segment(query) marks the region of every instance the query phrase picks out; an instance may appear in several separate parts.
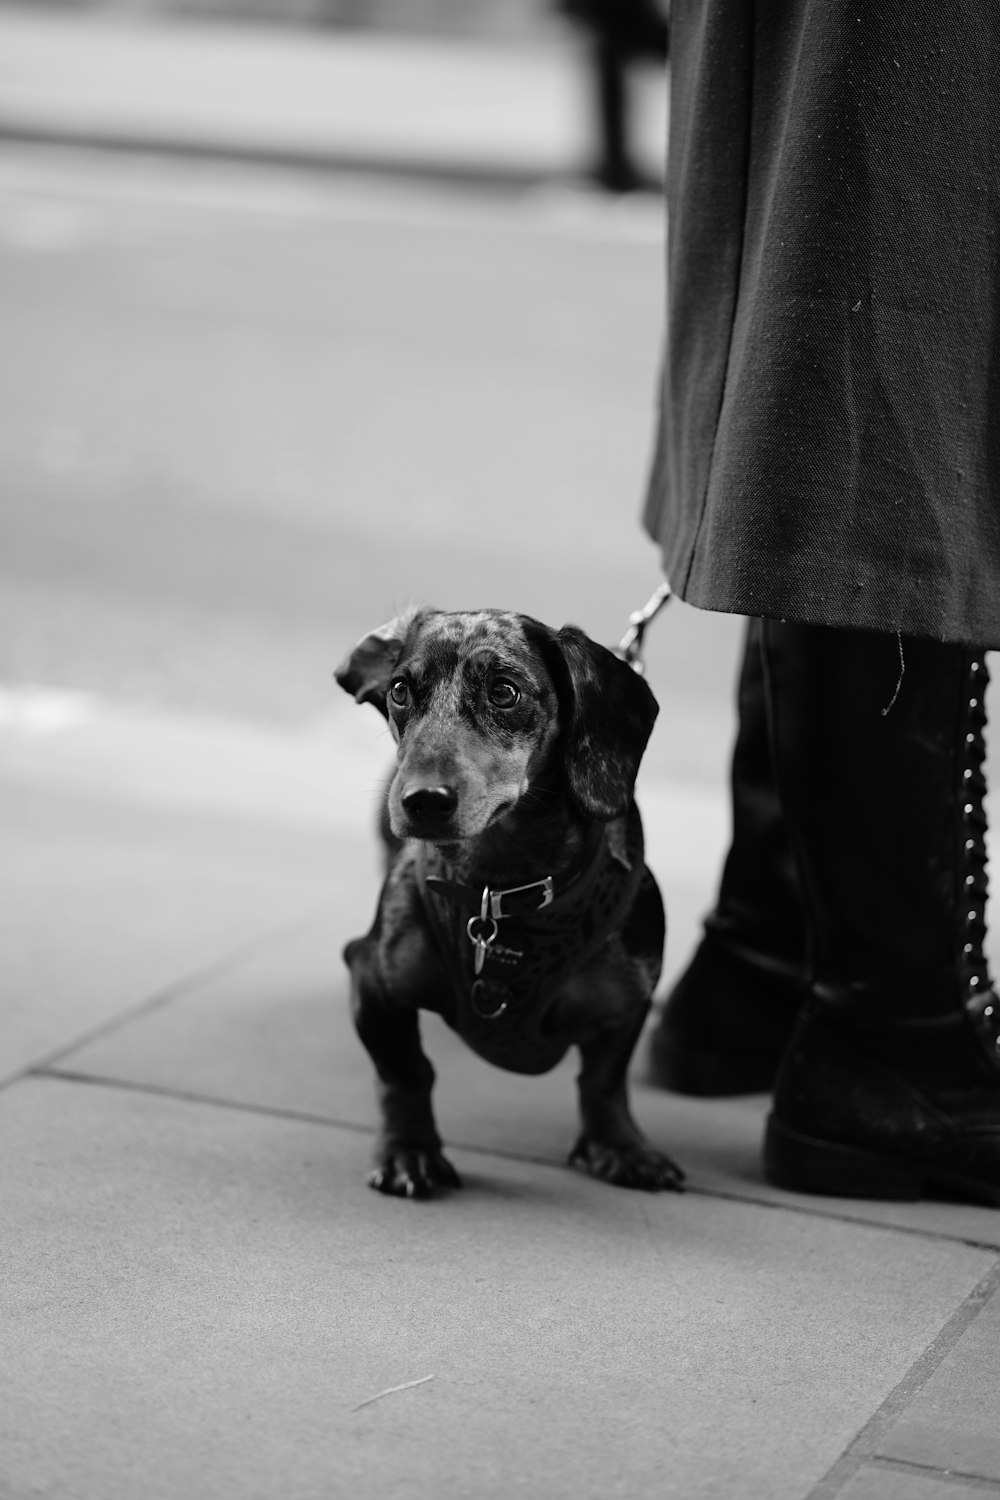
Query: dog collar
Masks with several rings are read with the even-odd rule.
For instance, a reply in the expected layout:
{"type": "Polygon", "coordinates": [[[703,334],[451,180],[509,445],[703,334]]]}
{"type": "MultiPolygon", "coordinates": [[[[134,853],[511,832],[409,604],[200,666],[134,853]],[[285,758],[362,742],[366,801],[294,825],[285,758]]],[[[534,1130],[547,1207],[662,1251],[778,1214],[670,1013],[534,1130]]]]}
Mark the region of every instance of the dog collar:
{"type": "Polygon", "coordinates": [[[520,886],[494,890],[488,884],[480,888],[456,883],[439,876],[427,875],[426,882],[429,889],[465,904],[479,907],[479,920],[497,922],[510,916],[534,914],[552,904],[555,898],[555,884],[552,876],[520,886]]]}
{"type": "Polygon", "coordinates": [[[550,875],[514,888],[460,882],[450,879],[443,856],[432,846],[420,845],[417,862],[418,883],[437,943],[451,970],[456,998],[477,1022],[495,1022],[513,1007],[522,1017],[528,1001],[558,978],[581,966],[601,946],[621,913],[630,903],[643,873],[642,826],[633,810],[632,816],[610,826],[594,825],[578,868],[558,880],[550,875]]]}
{"type": "MultiPolygon", "coordinates": [[[[540,911],[553,903],[554,887],[552,876],[528,885],[500,890],[493,890],[487,885],[483,887],[479,914],[469,918],[466,924],[466,935],[474,950],[474,972],[478,984],[487,956],[500,933],[500,921],[512,915],[518,908],[518,901],[527,901],[526,912],[531,913],[540,911]],[[505,909],[504,898],[512,898],[515,903],[513,910],[505,909]]],[[[428,877],[428,886],[447,895],[456,895],[456,888],[449,889],[449,883],[437,877],[428,877]]],[[[488,1018],[501,1014],[507,1003],[501,1001],[501,1006],[496,1012],[476,1012],[488,1018]]],[[[479,992],[475,983],[472,991],[474,1007],[479,992]]],[[[465,889],[457,888],[460,898],[464,897],[465,889]]]]}
{"type": "Polygon", "coordinates": [[[497,922],[510,917],[522,917],[534,915],[570,893],[592,870],[604,853],[603,828],[594,825],[589,832],[578,868],[560,879],[558,887],[553,876],[547,876],[520,886],[503,888],[477,883],[459,883],[435,871],[448,866],[436,850],[430,851],[422,845],[423,880],[428,889],[476,912],[480,920],[497,922]]]}
{"type": "MultiPolygon", "coordinates": [[[[500,923],[506,919],[530,917],[553,905],[556,899],[555,879],[550,875],[517,887],[493,888],[488,883],[481,886],[454,882],[442,876],[428,873],[425,866],[422,879],[425,888],[473,911],[466,924],[466,936],[474,951],[474,973],[477,978],[481,975],[490,949],[500,935],[500,923]]],[[[603,839],[600,828],[594,828],[588,838],[581,868],[560,884],[560,900],[568,895],[584,880],[604,854],[603,839]]]]}

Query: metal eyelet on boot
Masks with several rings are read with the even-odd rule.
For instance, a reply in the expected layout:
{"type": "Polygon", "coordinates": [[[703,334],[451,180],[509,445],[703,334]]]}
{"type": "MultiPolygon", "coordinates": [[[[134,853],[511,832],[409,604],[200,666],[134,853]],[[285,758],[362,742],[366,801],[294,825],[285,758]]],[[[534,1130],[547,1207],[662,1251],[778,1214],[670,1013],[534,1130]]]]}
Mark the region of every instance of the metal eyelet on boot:
{"type": "Polygon", "coordinates": [[[961,979],[966,1011],[985,1050],[994,1064],[1000,1061],[1000,1003],[993,991],[984,950],[986,931],[987,872],[984,762],[985,758],[984,730],[986,722],[983,679],[988,673],[984,662],[974,658],[969,665],[970,686],[967,701],[967,725],[962,737],[966,752],[961,770],[963,837],[961,853],[966,868],[961,875],[961,887],[966,897],[962,920],[964,939],[961,946],[961,979]]]}
{"type": "Polygon", "coordinates": [[[991,1061],[995,1063],[1000,1062],[1000,1000],[992,990],[976,992],[969,996],[965,1006],[966,1012],[983,1047],[991,1061]]]}

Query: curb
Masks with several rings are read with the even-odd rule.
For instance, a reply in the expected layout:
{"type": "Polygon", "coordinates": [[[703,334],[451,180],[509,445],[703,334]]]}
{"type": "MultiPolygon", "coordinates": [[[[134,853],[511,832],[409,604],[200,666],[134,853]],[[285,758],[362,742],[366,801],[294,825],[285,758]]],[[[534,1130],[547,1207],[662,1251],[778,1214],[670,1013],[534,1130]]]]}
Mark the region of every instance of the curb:
{"type": "Polygon", "coordinates": [[[125,135],[84,128],[18,124],[0,117],[0,144],[91,150],[122,156],[151,156],[198,162],[209,162],[350,176],[432,183],[461,190],[474,189],[505,194],[531,191],[557,182],[587,182],[585,168],[530,168],[484,161],[480,164],[425,156],[418,159],[402,155],[382,155],[300,146],[284,148],[261,142],[192,141],[151,134],[125,135]]]}

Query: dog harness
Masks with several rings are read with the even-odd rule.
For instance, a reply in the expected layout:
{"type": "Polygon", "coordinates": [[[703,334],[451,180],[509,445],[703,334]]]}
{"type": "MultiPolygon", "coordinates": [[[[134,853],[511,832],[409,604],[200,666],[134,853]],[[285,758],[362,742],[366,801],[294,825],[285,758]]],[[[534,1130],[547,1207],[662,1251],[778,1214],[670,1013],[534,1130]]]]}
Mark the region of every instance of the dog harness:
{"type": "Polygon", "coordinates": [[[627,817],[594,828],[579,871],[557,882],[550,876],[520,887],[501,889],[458,882],[440,849],[423,843],[417,850],[416,877],[428,924],[451,981],[450,1005],[442,1008],[446,1020],[474,1051],[497,1065],[520,1073],[544,1073],[558,1063],[571,1044],[546,1023],[551,1001],[562,981],[585,964],[624,920],[644,880],[652,880],[644,866],[642,823],[634,805],[627,817]]]}

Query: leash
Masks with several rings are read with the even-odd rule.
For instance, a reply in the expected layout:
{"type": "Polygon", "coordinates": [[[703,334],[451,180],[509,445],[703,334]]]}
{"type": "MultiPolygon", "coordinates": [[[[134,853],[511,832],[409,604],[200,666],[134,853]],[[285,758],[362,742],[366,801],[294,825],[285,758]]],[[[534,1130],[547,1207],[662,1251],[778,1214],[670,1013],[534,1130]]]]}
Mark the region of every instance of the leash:
{"type": "Polygon", "coordinates": [[[666,579],[657,589],[644,606],[629,616],[629,628],[616,649],[616,653],[640,676],[645,676],[645,667],[641,657],[645,632],[649,624],[672,597],[672,591],[666,579]]]}

